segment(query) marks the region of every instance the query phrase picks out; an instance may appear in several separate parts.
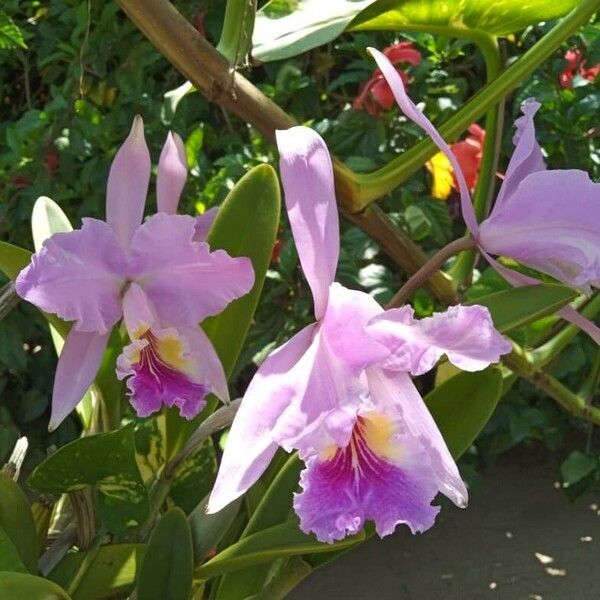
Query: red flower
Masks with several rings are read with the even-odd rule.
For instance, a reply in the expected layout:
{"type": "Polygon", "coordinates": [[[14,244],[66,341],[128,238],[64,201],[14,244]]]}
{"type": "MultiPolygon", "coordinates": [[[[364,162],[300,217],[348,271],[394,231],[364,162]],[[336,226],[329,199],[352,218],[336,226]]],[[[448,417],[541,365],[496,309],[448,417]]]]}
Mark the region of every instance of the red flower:
{"type": "Polygon", "coordinates": [[[59,155],[55,148],[50,147],[46,150],[43,161],[44,167],[48,175],[52,177],[58,168],[59,166],[59,155]]]}
{"type": "Polygon", "coordinates": [[[577,49],[569,50],[565,53],[566,66],[559,76],[559,85],[563,88],[571,88],[574,77],[576,73],[589,81],[594,81],[600,70],[600,64],[587,68],[585,64],[581,50],[577,49]]]}
{"type": "MultiPolygon", "coordinates": [[[[376,117],[379,116],[381,108],[388,110],[394,105],[394,98],[390,88],[380,71],[376,68],[373,72],[371,77],[361,88],[353,103],[353,107],[356,109],[364,108],[370,114],[376,117]]],[[[397,42],[388,47],[383,50],[383,54],[395,65],[402,63],[406,63],[412,65],[418,64],[422,59],[421,53],[413,47],[412,42],[407,41],[403,42],[397,42]]],[[[398,72],[402,78],[404,84],[408,85],[408,76],[402,69],[398,68],[398,72]]]]}
{"type": "MultiPolygon", "coordinates": [[[[451,149],[455,155],[464,175],[467,185],[471,190],[475,188],[477,181],[482,158],[483,146],[485,139],[485,130],[477,124],[472,124],[468,129],[470,134],[466,139],[451,145],[451,149]]],[[[454,189],[458,189],[458,184],[454,176],[453,185],[454,189]]]]}

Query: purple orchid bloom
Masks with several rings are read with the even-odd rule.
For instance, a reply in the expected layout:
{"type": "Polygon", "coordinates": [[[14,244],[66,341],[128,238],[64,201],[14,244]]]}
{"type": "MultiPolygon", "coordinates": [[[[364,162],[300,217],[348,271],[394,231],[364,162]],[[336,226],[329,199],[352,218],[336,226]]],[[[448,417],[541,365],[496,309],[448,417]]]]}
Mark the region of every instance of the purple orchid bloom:
{"type": "Polygon", "coordinates": [[[294,496],[294,504],[303,532],[314,532],[319,540],[329,543],[361,530],[366,520],[374,521],[380,537],[391,533],[398,523],[406,523],[414,533],[431,527],[440,508],[430,504],[440,490],[459,506],[466,506],[467,493],[456,466],[432,418],[410,378],[409,373],[419,374],[431,369],[443,353],[459,367],[469,370],[482,369],[510,350],[510,345],[494,330],[488,310],[480,306],[456,307],[427,319],[414,320],[410,306],[385,312],[368,293],[347,289],[334,281],[339,252],[339,229],[331,161],[326,145],[317,133],[303,126],[276,132],[286,207],[304,273],[313,293],[316,322],[304,328],[263,362],[248,388],[228,436],[223,458],[207,511],[216,512],[244,493],[261,476],[279,445],[287,451],[298,450],[306,465],[299,482],[304,490],[294,496]]]}
{"type": "Polygon", "coordinates": [[[145,142],[142,119],[138,116],[134,121],[131,131],[112,162],[107,183],[106,222],[86,217],[81,229],[51,236],[16,280],[17,293],[44,311],[57,314],[62,319],[74,322],[59,359],[54,383],[50,429],[55,429],[80,401],[96,374],[111,331],[122,317],[131,341],[117,361],[117,375],[126,379],[131,402],[140,416],[145,416],[165,406],[177,406],[182,416],[189,419],[198,413],[208,392],[213,392],[224,401],[229,400],[225,375],[214,348],[197,324],[206,317],[218,313],[231,301],[247,293],[253,285],[254,274],[249,258],[233,258],[222,250],[211,251],[196,230],[196,218],[175,214],[187,174],[183,144],[176,134],[169,133],[159,160],[157,179],[157,214],[142,222],[150,175],[150,155],[145,142]]]}
{"type": "MultiPolygon", "coordinates": [[[[515,148],[491,214],[482,223],[478,224],[464,176],[452,151],[430,121],[418,109],[407,95],[402,79],[386,57],[377,50],[370,48],[370,52],[391,88],[399,106],[406,116],[422,128],[451,162],[459,187],[463,218],[481,253],[492,266],[511,284],[517,286],[541,283],[537,279],[521,274],[498,263],[490,254],[509,256],[527,266],[549,275],[569,286],[587,293],[591,287],[600,287],[600,184],[594,183],[583,170],[546,170],[540,146],[536,140],[533,118],[540,105],[534,100],[527,100],[522,107],[523,116],[516,120],[515,148]]],[[[558,312],[560,316],[581,328],[600,344],[600,329],[568,305],[558,312]]]]}

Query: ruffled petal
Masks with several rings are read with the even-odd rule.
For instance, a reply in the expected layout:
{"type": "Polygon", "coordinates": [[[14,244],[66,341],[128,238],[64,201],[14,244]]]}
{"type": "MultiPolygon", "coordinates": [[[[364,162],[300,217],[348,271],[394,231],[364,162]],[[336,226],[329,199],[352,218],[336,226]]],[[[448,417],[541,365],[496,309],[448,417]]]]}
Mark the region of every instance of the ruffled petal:
{"type": "Polygon", "coordinates": [[[83,219],[82,229],[70,232],[56,234],[45,241],[40,251],[33,255],[31,263],[19,274],[15,284],[17,293],[23,298],[44,311],[56,314],[66,321],[75,321],[75,328],[80,331],[106,333],[121,318],[121,304],[120,293],[125,283],[126,269],[126,258],[114,232],[105,222],[94,219],[83,219]]]}
{"type": "Polygon", "coordinates": [[[458,185],[460,193],[463,218],[468,228],[474,236],[477,236],[478,226],[466,181],[456,158],[447,144],[433,125],[421,111],[415,106],[406,93],[402,78],[386,56],[374,48],[368,49],[391,88],[397,103],[406,116],[422,128],[431,138],[438,147],[448,158],[452,166],[458,185]]]}
{"type": "Polygon", "coordinates": [[[575,170],[552,170],[535,172],[525,177],[505,199],[501,207],[494,210],[490,217],[481,224],[479,243],[485,251],[492,254],[509,256],[528,266],[553,276],[567,285],[587,291],[593,286],[600,287],[600,184],[592,182],[586,172],[575,170]]]}
{"type": "Polygon", "coordinates": [[[425,531],[432,526],[440,507],[430,505],[438,490],[436,478],[429,467],[429,458],[418,439],[402,432],[401,426],[390,414],[368,411],[358,415],[349,445],[341,448],[333,448],[320,456],[309,459],[299,481],[303,491],[294,497],[294,508],[300,519],[300,528],[307,533],[314,532],[320,541],[329,543],[359,531],[367,520],[372,520],[380,537],[393,533],[397,524],[406,523],[413,533],[425,531]]]}
{"type": "Polygon", "coordinates": [[[531,173],[542,171],[546,169],[540,147],[535,136],[535,128],[533,119],[540,106],[539,102],[529,98],[523,104],[521,108],[523,115],[515,121],[516,130],[513,140],[515,147],[506,172],[504,179],[493,208],[492,214],[501,208],[506,200],[510,198],[523,179],[531,173]]]}
{"type": "Polygon", "coordinates": [[[491,316],[487,308],[480,306],[462,306],[458,305],[424,319],[415,320],[413,309],[409,306],[389,310],[373,319],[367,327],[367,332],[390,351],[389,357],[381,363],[384,368],[419,375],[431,370],[445,353],[451,363],[463,370],[470,371],[482,370],[490,364],[498,362],[501,355],[511,351],[512,345],[495,330],[491,316]]]}
{"type": "Polygon", "coordinates": [[[223,250],[211,251],[206,242],[193,242],[196,220],[191,217],[160,213],[148,219],[136,232],[131,243],[132,274],[134,279],[144,290],[155,309],[160,322],[166,325],[183,326],[193,326],[209,315],[218,314],[231,301],[248,293],[254,284],[254,273],[250,260],[245,257],[233,258],[223,250]]]}
{"type": "Polygon", "coordinates": [[[127,249],[134,232],[141,225],[149,183],[151,163],[149,151],[145,142],[142,118],[138,115],[134,119],[131,130],[127,138],[116,154],[110,169],[107,184],[106,207],[106,221],[114,230],[124,249],[127,249]]]}
{"type": "Polygon", "coordinates": [[[176,214],[179,200],[187,178],[187,160],[184,145],[179,135],[175,133],[169,132],[161,153],[159,160],[156,184],[157,194],[157,205],[158,211],[170,214],[176,214]]]}
{"type": "Polygon", "coordinates": [[[429,457],[429,468],[426,462],[421,465],[424,470],[432,469],[437,483],[437,488],[455,504],[462,508],[466,507],[468,500],[468,494],[455,463],[438,428],[409,376],[405,373],[395,373],[377,368],[369,368],[367,372],[372,401],[377,410],[396,416],[400,427],[409,437],[417,438],[429,457]]]}
{"type": "Polygon", "coordinates": [[[275,453],[278,445],[271,435],[271,428],[287,404],[290,392],[283,385],[289,377],[289,373],[309,347],[315,328],[314,324],[303,329],[285,344],[275,351],[263,362],[249,385],[230,430],[217,477],[209,500],[207,512],[212,513],[217,512],[243,494],[261,476],[275,453]]]}
{"type": "Polygon", "coordinates": [[[276,131],[278,149],[280,154],[280,168],[285,199],[289,219],[302,268],[313,293],[316,319],[320,319],[326,310],[328,288],[334,279],[339,255],[339,226],[335,195],[332,164],[328,149],[320,136],[308,127],[298,127],[276,131]]]}
{"type": "Polygon", "coordinates": [[[98,370],[110,333],[100,334],[93,332],[82,332],[72,329],[66,339],[60,355],[56,370],[53,390],[51,416],[49,426],[50,431],[55,430],[81,400],[92,383],[98,370]]]}

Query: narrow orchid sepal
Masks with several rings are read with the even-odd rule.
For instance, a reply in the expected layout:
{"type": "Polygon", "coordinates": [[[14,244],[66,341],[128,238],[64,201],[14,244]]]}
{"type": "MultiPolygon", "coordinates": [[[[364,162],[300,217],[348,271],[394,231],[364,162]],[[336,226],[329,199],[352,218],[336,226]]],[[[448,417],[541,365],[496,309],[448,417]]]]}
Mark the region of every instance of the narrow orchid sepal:
{"type": "Polygon", "coordinates": [[[334,280],[339,254],[339,225],[335,200],[335,193],[331,158],[325,143],[317,133],[306,127],[297,126],[286,130],[276,130],[277,145],[280,155],[280,169],[287,211],[303,271],[312,291],[316,318],[320,320],[326,309],[329,286],[334,280]]]}
{"type": "Polygon", "coordinates": [[[150,177],[151,161],[149,151],[145,141],[143,121],[138,114],[134,119],[129,135],[115,156],[111,165],[107,182],[106,205],[106,222],[112,227],[121,243],[124,250],[128,248],[131,238],[142,221],[150,177]]]}
{"type": "Polygon", "coordinates": [[[163,212],[169,214],[176,214],[181,194],[185,185],[187,177],[187,159],[183,142],[179,135],[169,131],[159,159],[156,184],[157,202],[158,212],[163,212]]]}
{"type": "Polygon", "coordinates": [[[94,332],[82,332],[72,329],[66,339],[58,361],[53,387],[51,416],[49,424],[49,431],[55,430],[60,424],[77,405],[84,396],[86,391],[93,382],[101,362],[109,337],[109,333],[101,334],[94,332]]]}

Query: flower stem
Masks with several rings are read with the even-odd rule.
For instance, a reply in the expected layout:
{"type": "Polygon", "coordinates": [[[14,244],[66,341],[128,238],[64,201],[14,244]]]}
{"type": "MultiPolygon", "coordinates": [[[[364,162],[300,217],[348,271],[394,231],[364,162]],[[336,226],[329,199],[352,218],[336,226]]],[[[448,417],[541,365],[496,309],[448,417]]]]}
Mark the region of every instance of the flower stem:
{"type": "Polygon", "coordinates": [[[96,558],[105,536],[103,532],[98,532],[94,539],[92,544],[86,552],[84,557],[78,569],[66,590],[69,596],[73,596],[79,587],[86,573],[96,558]]]}
{"type": "Polygon", "coordinates": [[[570,390],[551,375],[535,367],[527,360],[522,349],[515,345],[515,351],[503,357],[502,362],[517,375],[532,383],[546,394],[569,413],[576,417],[600,426],[600,409],[587,403],[584,398],[570,390]]]}
{"type": "Polygon", "coordinates": [[[470,249],[475,247],[475,240],[469,235],[467,235],[451,242],[442,248],[423,265],[417,272],[413,274],[394,296],[388,304],[386,308],[393,308],[398,307],[406,303],[414,292],[424,284],[430,276],[438,270],[444,263],[449,258],[463,250],[470,249]]]}

